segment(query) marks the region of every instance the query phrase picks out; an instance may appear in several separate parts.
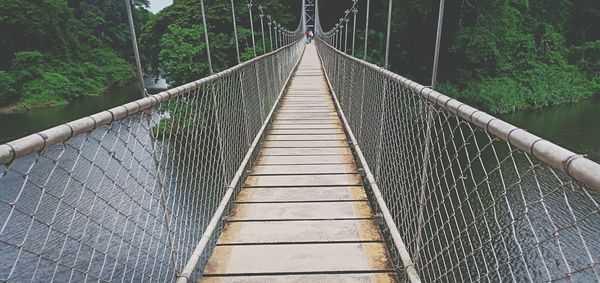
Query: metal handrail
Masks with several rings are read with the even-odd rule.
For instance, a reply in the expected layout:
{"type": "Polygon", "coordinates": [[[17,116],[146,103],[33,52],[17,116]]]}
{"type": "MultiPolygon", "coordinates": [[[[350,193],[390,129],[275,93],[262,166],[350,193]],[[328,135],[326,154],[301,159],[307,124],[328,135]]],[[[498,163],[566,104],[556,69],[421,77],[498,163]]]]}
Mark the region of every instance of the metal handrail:
{"type": "Polygon", "coordinates": [[[243,62],[230,68],[214,74],[180,86],[106,110],[32,134],[0,145],[0,165],[9,164],[16,159],[23,156],[46,149],[53,145],[70,139],[83,133],[91,131],[105,125],[107,125],[136,113],[152,108],[160,103],[174,98],[184,94],[192,90],[197,89],[216,81],[220,78],[226,75],[241,69],[246,66],[254,64],[266,57],[270,57],[284,49],[290,49],[298,40],[281,47],[273,51],[243,62]]]}
{"type": "Polygon", "coordinates": [[[533,134],[500,119],[432,89],[371,63],[344,53],[334,48],[325,41],[317,39],[328,48],[347,59],[351,60],[388,78],[412,90],[422,97],[442,108],[458,116],[485,131],[505,141],[542,161],[546,164],[568,175],[574,180],[595,190],[600,192],[600,165],[581,154],[577,154],[554,143],[533,134]]]}

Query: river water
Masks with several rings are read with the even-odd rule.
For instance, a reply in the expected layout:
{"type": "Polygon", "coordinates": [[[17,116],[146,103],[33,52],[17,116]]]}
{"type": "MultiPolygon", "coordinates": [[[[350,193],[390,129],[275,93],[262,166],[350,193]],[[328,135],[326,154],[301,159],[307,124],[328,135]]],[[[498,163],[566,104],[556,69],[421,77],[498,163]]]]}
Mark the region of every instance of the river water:
{"type": "MultiPolygon", "coordinates": [[[[105,95],[91,96],[85,96],[72,102],[67,105],[55,107],[35,109],[27,112],[6,114],[0,114],[0,144],[67,122],[130,102],[140,98],[141,96],[137,82],[132,82],[121,88],[110,90],[105,95]]],[[[145,80],[149,93],[155,93],[167,87],[166,82],[163,78],[156,81],[151,77],[145,80]]]]}
{"type": "Polygon", "coordinates": [[[561,105],[542,109],[520,111],[500,116],[504,120],[519,127],[526,129],[534,134],[546,139],[575,152],[581,154],[587,154],[589,158],[600,163],[600,95],[594,98],[585,100],[578,103],[561,105]]]}
{"type": "MultiPolygon", "coordinates": [[[[567,104],[535,110],[525,110],[498,116],[506,121],[519,127],[524,128],[533,133],[577,153],[587,154],[590,159],[600,162],[600,135],[598,113],[600,113],[600,97],[571,104],[567,104]]],[[[123,88],[112,90],[105,95],[84,97],[66,106],[38,109],[23,113],[5,114],[0,114],[0,143],[7,142],[41,130],[105,110],[141,98],[136,83],[132,83],[123,88]]],[[[146,82],[149,86],[149,92],[154,93],[158,92],[162,87],[167,87],[163,79],[156,84],[151,79],[146,82]]]]}
{"type": "MultiPolygon", "coordinates": [[[[160,201],[154,198],[160,194],[156,185],[148,186],[147,181],[157,173],[150,172],[139,172],[131,181],[128,174],[123,174],[119,172],[110,172],[111,168],[137,168],[137,164],[142,164],[144,168],[153,168],[150,144],[144,134],[130,141],[121,138],[127,136],[120,133],[132,130],[127,127],[142,119],[133,119],[133,123],[119,122],[121,126],[115,125],[109,135],[100,137],[101,132],[94,132],[88,137],[78,137],[73,139],[70,146],[66,148],[72,154],[67,156],[78,156],[79,144],[83,143],[82,139],[99,140],[105,140],[104,144],[114,145],[109,148],[97,148],[107,157],[103,159],[96,156],[98,150],[90,144],[90,148],[83,148],[81,161],[68,159],[60,165],[64,167],[75,166],[74,175],[85,176],[84,180],[90,180],[98,183],[93,186],[99,188],[107,187],[111,190],[97,190],[98,194],[94,196],[86,195],[82,196],[76,188],[83,184],[72,184],[69,190],[60,191],[60,186],[49,184],[44,185],[48,190],[44,192],[38,191],[33,187],[27,190],[22,190],[10,184],[19,184],[23,182],[23,178],[10,172],[4,176],[0,175],[0,186],[3,190],[0,196],[0,225],[4,222],[9,212],[12,203],[17,203],[25,213],[36,213],[41,219],[53,211],[52,203],[40,207],[36,207],[37,200],[42,198],[40,194],[47,193],[73,204],[73,207],[85,207],[90,205],[95,197],[106,199],[108,203],[118,203],[120,207],[126,207],[130,205],[145,207],[147,203],[136,204],[137,199],[142,199],[155,206],[160,201]],[[101,170],[87,160],[93,160],[97,163],[101,163],[106,158],[108,171],[101,170]],[[136,148],[145,149],[134,152],[127,151],[125,146],[120,144],[125,142],[134,143],[136,148]],[[127,184],[124,188],[114,184],[127,184]],[[113,179],[105,177],[114,175],[113,179]],[[108,166],[114,162],[116,166],[108,166]]],[[[578,153],[588,154],[591,159],[600,161],[600,132],[597,123],[597,113],[600,113],[600,99],[589,99],[579,103],[564,105],[537,110],[528,110],[500,116],[505,120],[578,153]]],[[[0,142],[4,142],[59,124],[107,109],[139,98],[139,92],[135,83],[124,88],[112,91],[104,96],[86,97],[74,102],[68,106],[36,110],[25,113],[0,115],[0,142]]],[[[36,271],[22,267],[33,266],[36,262],[40,270],[44,269],[39,262],[49,262],[55,258],[67,258],[74,257],[72,266],[78,266],[77,256],[87,256],[86,246],[76,243],[71,246],[62,246],[64,235],[53,235],[56,239],[56,246],[52,245],[53,239],[45,238],[35,239],[37,235],[44,235],[45,227],[19,227],[10,223],[6,228],[15,230],[14,239],[4,239],[8,233],[0,234],[0,252],[3,248],[2,241],[14,242],[17,247],[21,234],[29,234],[21,241],[33,243],[46,242],[44,250],[50,249],[56,251],[57,255],[49,255],[47,260],[41,260],[33,255],[25,256],[14,255],[5,250],[0,257],[0,262],[12,262],[12,258],[16,257],[23,262],[16,267],[18,273],[29,279],[27,273],[36,271]]],[[[100,242],[109,247],[115,246],[111,241],[114,229],[105,229],[100,225],[95,231],[89,223],[81,226],[82,231],[78,230],[77,218],[61,219],[60,214],[53,226],[68,225],[70,229],[90,238],[89,242],[100,242]],[[93,232],[88,231],[88,226],[92,228],[93,232]]],[[[158,225],[148,228],[144,226],[145,231],[149,238],[155,232],[162,237],[155,241],[149,241],[147,246],[121,248],[120,243],[115,254],[125,258],[116,260],[125,263],[129,263],[129,250],[138,251],[151,248],[162,253],[163,249],[157,247],[156,242],[166,242],[164,227],[158,225]]],[[[184,191],[182,199],[189,198],[201,183],[205,183],[208,178],[204,178],[191,175],[181,179],[175,178],[168,179],[168,187],[176,191],[184,191]],[[188,182],[196,186],[187,186],[188,182]]],[[[37,162],[36,167],[37,172],[49,170],[55,166],[52,160],[41,159],[37,161],[23,162],[23,167],[16,161],[12,169],[16,172],[28,172],[28,163],[37,162]]],[[[125,223],[123,235],[136,235],[136,227],[135,223],[126,226],[131,215],[120,215],[114,211],[116,220],[106,226],[117,227],[125,223]]],[[[104,276],[102,270],[112,268],[104,263],[101,258],[99,271],[94,267],[95,263],[85,263],[79,270],[87,270],[104,276]]],[[[146,216],[148,210],[140,209],[138,213],[133,213],[137,218],[149,216],[153,223],[160,223],[162,211],[156,211],[146,216]]],[[[108,207],[98,210],[98,219],[113,219],[112,210],[121,211],[116,208],[108,207]]],[[[175,167],[183,168],[196,162],[177,159],[170,163],[175,167]]],[[[205,215],[196,207],[192,207],[186,211],[198,213],[197,217],[189,217],[189,219],[208,219],[209,215],[205,215]]],[[[69,266],[65,266],[64,271],[57,271],[53,274],[58,276],[57,280],[62,281],[67,277],[69,266]]],[[[554,205],[553,199],[549,199],[550,209],[562,210],[563,214],[568,214],[567,208],[559,205],[554,205]]],[[[57,175],[64,174],[56,180],[69,179],[73,177],[59,170],[55,170],[57,175]]],[[[0,268],[0,279],[10,272],[11,266],[0,268]]],[[[217,150],[196,150],[200,153],[191,155],[201,157],[217,150]]],[[[44,184],[43,178],[36,182],[37,176],[31,176],[29,182],[44,184]]],[[[168,253],[161,255],[160,263],[166,264],[168,260],[168,253]]],[[[62,151],[57,148],[54,155],[51,151],[46,155],[59,157],[62,151]]],[[[218,202],[220,194],[214,192],[212,204],[218,202]]],[[[172,151],[187,152],[191,149],[180,149],[174,145],[172,151]]],[[[180,227],[199,224],[184,223],[179,224],[173,226],[180,227]]],[[[214,184],[204,184],[205,189],[218,187],[214,184]]],[[[116,271],[125,277],[127,268],[116,271]]],[[[589,249],[596,253],[600,245],[595,245],[589,249]]],[[[68,214],[70,207],[66,207],[60,213],[68,214]]],[[[75,281],[86,278],[84,271],[81,278],[75,277],[75,281]]],[[[594,226],[589,229],[594,232],[599,226],[594,226]]],[[[27,217],[23,217],[22,223],[29,221],[27,217]]],[[[120,278],[111,275],[105,279],[120,278]]],[[[141,274],[136,279],[143,279],[145,275],[141,274]]],[[[575,207],[585,208],[590,206],[580,205],[575,207]]],[[[582,258],[580,262],[586,262],[587,258],[582,258]]],[[[145,256],[153,259],[154,254],[145,256]]],[[[34,155],[25,159],[35,159],[34,155]]],[[[498,181],[490,179],[490,184],[498,181]]],[[[44,274],[36,274],[38,279],[44,274]]],[[[531,215],[539,215],[537,211],[531,215]]],[[[504,215],[504,210],[498,213],[504,215]]],[[[199,235],[202,229],[197,229],[199,235]]],[[[517,276],[521,273],[514,271],[517,276]]],[[[517,248],[507,247],[512,250],[517,248]]],[[[536,258],[531,260],[536,263],[536,258]]],[[[523,279],[528,277],[517,277],[523,279]]],[[[175,237],[180,238],[176,233],[175,237]]],[[[526,235],[527,230],[523,230],[526,235]]]]}

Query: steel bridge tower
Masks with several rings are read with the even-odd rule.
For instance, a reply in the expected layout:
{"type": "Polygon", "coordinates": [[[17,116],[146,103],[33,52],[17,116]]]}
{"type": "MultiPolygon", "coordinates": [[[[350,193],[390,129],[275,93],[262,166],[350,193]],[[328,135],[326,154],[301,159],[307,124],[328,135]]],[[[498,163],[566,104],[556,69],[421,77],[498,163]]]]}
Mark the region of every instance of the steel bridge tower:
{"type": "Polygon", "coordinates": [[[303,31],[305,31],[309,28],[314,30],[315,22],[315,0],[303,0],[302,3],[302,8],[303,20],[302,18],[303,31]]]}

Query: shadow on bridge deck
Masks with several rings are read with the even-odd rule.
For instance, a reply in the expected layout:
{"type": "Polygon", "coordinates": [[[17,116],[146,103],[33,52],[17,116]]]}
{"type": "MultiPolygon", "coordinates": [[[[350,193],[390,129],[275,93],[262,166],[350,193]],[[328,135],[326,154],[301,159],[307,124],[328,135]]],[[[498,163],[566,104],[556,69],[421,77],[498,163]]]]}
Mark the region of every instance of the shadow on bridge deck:
{"type": "Polygon", "coordinates": [[[202,281],[212,282],[394,282],[398,279],[366,196],[363,185],[330,94],[314,45],[308,45],[273,120],[260,151],[260,155],[236,201],[205,270],[202,281]]]}

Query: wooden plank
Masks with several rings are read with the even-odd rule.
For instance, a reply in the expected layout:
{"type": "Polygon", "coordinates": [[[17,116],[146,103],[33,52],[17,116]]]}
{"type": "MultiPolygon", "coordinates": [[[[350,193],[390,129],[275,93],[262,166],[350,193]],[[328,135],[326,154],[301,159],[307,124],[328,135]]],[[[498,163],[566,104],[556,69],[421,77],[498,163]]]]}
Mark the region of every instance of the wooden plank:
{"type": "Polygon", "coordinates": [[[302,105],[296,105],[292,104],[290,105],[284,105],[280,107],[278,111],[283,111],[285,112],[290,111],[307,110],[311,110],[330,111],[335,111],[335,109],[332,105],[326,106],[328,105],[308,105],[310,106],[302,105]]]}
{"type": "Polygon", "coordinates": [[[277,220],[307,220],[328,219],[326,220],[340,219],[371,218],[373,214],[367,201],[358,201],[354,202],[317,202],[295,203],[238,203],[232,209],[228,218],[229,221],[254,221],[277,220]]]}
{"type": "Polygon", "coordinates": [[[244,187],[272,187],[295,186],[343,186],[362,185],[360,175],[356,174],[324,174],[322,175],[279,175],[271,176],[267,175],[265,176],[249,176],[244,184],[244,187]]]}
{"type": "Polygon", "coordinates": [[[332,147],[346,147],[349,145],[345,141],[335,140],[333,141],[266,141],[262,143],[262,148],[278,147],[282,148],[299,147],[313,147],[317,148],[332,147]]]}
{"type": "Polygon", "coordinates": [[[320,119],[337,118],[338,117],[336,113],[326,112],[328,113],[279,113],[274,117],[277,119],[320,119]]]}
{"type": "Polygon", "coordinates": [[[297,274],[254,276],[206,276],[201,279],[201,282],[210,283],[261,283],[265,282],[276,283],[358,283],[372,283],[376,282],[383,283],[394,283],[401,282],[398,278],[396,274],[392,272],[386,273],[376,272],[378,273],[363,273],[355,274],[351,273],[339,274],[297,274]]]}
{"type": "Polygon", "coordinates": [[[352,153],[349,147],[326,147],[318,148],[310,147],[304,148],[300,147],[298,148],[263,148],[260,153],[262,155],[316,155],[320,156],[325,155],[337,155],[344,154],[342,155],[352,154],[352,153]]]}
{"type": "Polygon", "coordinates": [[[286,141],[310,140],[346,140],[346,139],[345,135],[341,134],[328,134],[330,135],[324,134],[326,135],[267,135],[265,139],[265,140],[270,141],[277,141],[275,140],[282,141],[286,141]]]}
{"type": "Polygon", "coordinates": [[[344,132],[340,129],[273,129],[268,132],[268,134],[273,135],[281,135],[292,134],[297,135],[318,134],[343,134],[344,132]]]}
{"type": "Polygon", "coordinates": [[[317,119],[319,120],[311,119],[275,119],[272,124],[273,125],[281,125],[300,124],[304,125],[313,124],[336,124],[341,125],[340,120],[336,117],[332,117],[328,119],[317,119]]]}
{"type": "Polygon", "coordinates": [[[303,201],[307,202],[312,201],[338,201],[342,200],[346,201],[353,200],[368,200],[362,186],[341,186],[339,187],[298,187],[276,188],[242,188],[236,202],[299,202],[303,201]]]}
{"type": "Polygon", "coordinates": [[[353,164],[305,164],[301,165],[255,165],[252,169],[250,175],[262,175],[266,174],[277,175],[302,174],[340,174],[345,173],[345,174],[358,172],[357,167],[353,164]]]}
{"type": "Polygon", "coordinates": [[[291,272],[295,273],[312,272],[377,271],[394,271],[394,266],[388,259],[385,246],[381,243],[337,243],[333,244],[300,244],[219,246],[215,247],[213,254],[206,267],[205,274],[250,274],[279,273],[291,272]]]}
{"type": "Polygon", "coordinates": [[[309,96],[285,96],[282,101],[285,102],[304,102],[308,101],[317,102],[332,102],[332,99],[328,96],[321,96],[317,97],[313,96],[307,97],[309,96]]]}
{"type": "Polygon", "coordinates": [[[300,129],[342,129],[342,125],[333,123],[331,124],[275,124],[271,125],[271,129],[276,130],[281,130],[285,129],[289,130],[300,129]]]}
{"type": "Polygon", "coordinates": [[[391,262],[361,180],[324,76],[314,45],[308,46],[284,96],[265,137],[259,155],[230,211],[223,231],[205,269],[203,282],[399,282],[391,262]]]}
{"type": "Polygon", "coordinates": [[[279,114],[284,113],[330,113],[334,110],[332,109],[325,108],[319,107],[285,107],[287,108],[283,108],[278,111],[279,114]]]}
{"type": "Polygon", "coordinates": [[[308,101],[309,102],[296,101],[298,102],[290,101],[284,101],[286,102],[282,102],[281,107],[304,107],[302,106],[311,107],[332,107],[334,106],[332,101],[328,101],[325,103],[314,102],[308,101]]]}
{"type": "Polygon", "coordinates": [[[218,241],[217,245],[230,244],[269,243],[296,243],[319,242],[338,242],[361,241],[383,241],[379,231],[378,224],[372,219],[364,220],[335,220],[313,221],[286,221],[230,222],[226,223],[221,236],[218,241]]]}
{"type": "Polygon", "coordinates": [[[354,163],[354,155],[324,155],[322,156],[259,156],[257,160],[256,164],[260,165],[277,164],[337,164],[354,163]]]}

